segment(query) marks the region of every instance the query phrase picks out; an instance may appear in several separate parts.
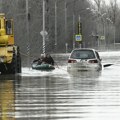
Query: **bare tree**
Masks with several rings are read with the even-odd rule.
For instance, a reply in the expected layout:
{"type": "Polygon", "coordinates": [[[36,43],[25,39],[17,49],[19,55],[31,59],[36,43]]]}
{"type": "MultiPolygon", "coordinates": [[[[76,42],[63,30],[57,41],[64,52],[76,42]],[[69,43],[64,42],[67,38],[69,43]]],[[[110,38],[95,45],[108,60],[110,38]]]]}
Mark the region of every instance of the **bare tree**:
{"type": "Polygon", "coordinates": [[[101,9],[102,0],[94,0],[95,4],[96,4],[97,10],[98,12],[102,10],[101,9]]]}
{"type": "MultiPolygon", "coordinates": [[[[45,28],[48,33],[48,40],[46,40],[46,43],[48,51],[53,52],[55,44],[55,21],[56,19],[57,21],[57,29],[56,27],[57,32],[58,48],[60,52],[65,52],[65,43],[69,43],[69,47],[70,51],[73,47],[73,28],[75,32],[76,32],[78,28],[78,19],[80,14],[83,28],[82,26],[84,36],[84,40],[87,44],[88,42],[88,37],[91,31],[92,26],[91,22],[92,20],[88,18],[90,15],[87,14],[92,14],[85,9],[90,7],[88,0],[56,0],[57,2],[57,8],[55,8],[55,0],[45,0],[46,2],[45,6],[46,10],[45,11],[46,23],[45,28]],[[66,16],[66,26],[65,23],[65,9],[67,9],[66,16]],[[66,27],[66,31],[67,35],[66,36],[66,41],[65,38],[65,25],[66,27]],[[55,20],[55,18],[55,9],[57,13],[57,16],[55,20]],[[65,1],[67,5],[65,8],[65,1]],[[74,29],[73,26],[73,21],[74,23],[74,29]],[[73,17],[73,13],[74,15],[74,20],[73,17]]],[[[28,29],[26,27],[27,22],[29,22],[29,35],[31,47],[30,49],[31,53],[38,53],[42,52],[42,35],[41,37],[40,33],[42,30],[43,21],[42,20],[43,15],[42,12],[42,0],[28,0],[29,4],[28,6],[29,20],[26,20],[26,9],[27,11],[26,4],[26,0],[0,0],[1,5],[0,8],[5,14],[6,12],[7,17],[12,18],[14,19],[15,35],[15,43],[20,46],[22,53],[24,50],[24,54],[26,52],[27,34],[26,34],[28,29]]]]}
{"type": "Polygon", "coordinates": [[[118,7],[117,0],[111,0],[110,3],[110,10],[111,12],[110,17],[112,20],[115,25],[116,23],[118,10],[118,7]]]}

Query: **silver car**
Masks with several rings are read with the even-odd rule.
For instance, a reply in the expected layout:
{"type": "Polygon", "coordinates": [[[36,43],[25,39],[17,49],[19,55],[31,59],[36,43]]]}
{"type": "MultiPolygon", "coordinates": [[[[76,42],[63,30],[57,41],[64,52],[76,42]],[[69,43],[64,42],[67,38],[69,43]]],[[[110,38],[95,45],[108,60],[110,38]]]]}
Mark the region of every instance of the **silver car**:
{"type": "Polygon", "coordinates": [[[67,70],[70,71],[77,71],[75,70],[79,71],[83,71],[96,70],[98,71],[102,69],[102,66],[100,57],[97,51],[93,49],[90,49],[83,48],[79,49],[74,49],[71,53],[68,60],[67,70]]]}

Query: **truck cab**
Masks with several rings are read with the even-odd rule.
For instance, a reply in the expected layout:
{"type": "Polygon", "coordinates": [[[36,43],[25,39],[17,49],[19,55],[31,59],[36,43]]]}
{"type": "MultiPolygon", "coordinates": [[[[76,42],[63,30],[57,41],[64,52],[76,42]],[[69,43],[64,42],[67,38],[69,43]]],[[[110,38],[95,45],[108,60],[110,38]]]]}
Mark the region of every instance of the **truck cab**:
{"type": "Polygon", "coordinates": [[[7,74],[11,73],[9,74],[21,73],[21,60],[20,51],[18,46],[15,46],[14,39],[13,19],[8,19],[6,18],[4,13],[1,13],[0,16],[0,72],[4,74],[7,73],[7,74]]]}

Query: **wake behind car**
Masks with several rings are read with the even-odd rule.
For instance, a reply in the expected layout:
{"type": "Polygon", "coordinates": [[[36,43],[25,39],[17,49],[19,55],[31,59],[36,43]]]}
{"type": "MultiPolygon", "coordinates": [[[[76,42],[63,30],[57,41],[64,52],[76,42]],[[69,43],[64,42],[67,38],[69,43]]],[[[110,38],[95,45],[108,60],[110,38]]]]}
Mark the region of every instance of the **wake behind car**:
{"type": "Polygon", "coordinates": [[[71,53],[69,57],[68,62],[67,68],[68,72],[71,71],[85,71],[94,70],[98,71],[102,69],[101,59],[100,58],[99,53],[94,49],[90,49],[82,48],[80,49],[74,49],[71,53]]]}

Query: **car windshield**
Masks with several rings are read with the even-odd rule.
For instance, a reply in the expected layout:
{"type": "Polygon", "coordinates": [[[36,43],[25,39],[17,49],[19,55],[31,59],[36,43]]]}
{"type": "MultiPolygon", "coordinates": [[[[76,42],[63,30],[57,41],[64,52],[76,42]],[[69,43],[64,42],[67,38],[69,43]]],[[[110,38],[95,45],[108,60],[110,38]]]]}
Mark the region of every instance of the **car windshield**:
{"type": "Polygon", "coordinates": [[[71,57],[71,58],[76,59],[94,59],[95,57],[95,55],[93,51],[91,50],[76,50],[72,52],[71,57]]]}

